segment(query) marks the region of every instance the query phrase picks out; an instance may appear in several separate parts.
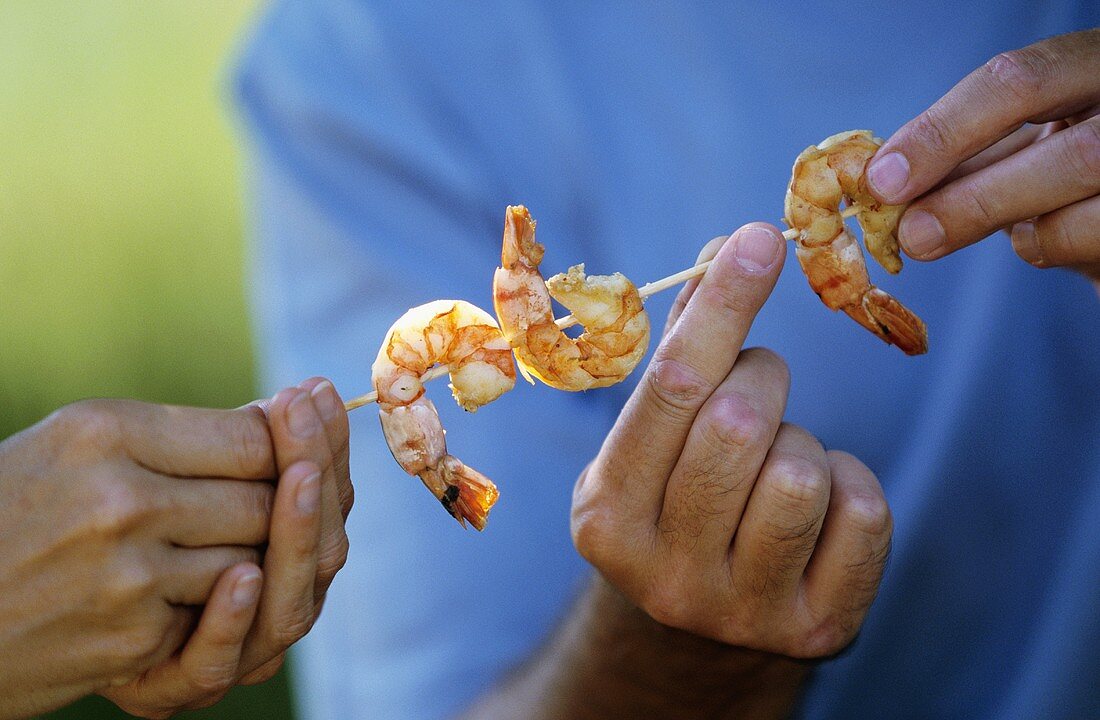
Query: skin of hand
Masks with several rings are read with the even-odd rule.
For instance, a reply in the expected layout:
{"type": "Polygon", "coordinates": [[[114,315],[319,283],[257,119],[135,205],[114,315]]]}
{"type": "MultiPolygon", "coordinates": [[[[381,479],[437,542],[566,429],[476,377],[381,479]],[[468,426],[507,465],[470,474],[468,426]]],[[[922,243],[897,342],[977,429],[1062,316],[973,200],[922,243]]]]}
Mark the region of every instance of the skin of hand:
{"type": "MultiPolygon", "coordinates": [[[[0,445],[0,586],[0,697],[5,697],[0,717],[28,717],[98,691],[138,714],[160,718],[184,707],[197,706],[225,690],[225,677],[240,678],[241,637],[251,632],[249,672],[280,656],[295,634],[309,628],[316,613],[314,599],[342,563],[343,523],[328,528],[325,494],[351,502],[346,482],[346,461],[302,451],[303,442],[275,444],[262,407],[216,410],[160,406],[130,401],[96,400],[72,404],[0,445]],[[290,585],[274,587],[271,581],[301,573],[300,565],[318,570],[296,586],[310,589],[309,619],[294,624],[301,602],[290,585]],[[294,515],[297,494],[320,495],[320,506],[303,519],[294,515]],[[330,556],[300,550],[310,544],[332,549],[330,556]],[[270,543],[260,571],[258,545],[270,543]],[[281,469],[278,491],[270,482],[281,469]]],[[[340,443],[343,406],[325,428],[326,443],[340,443]]],[[[336,394],[329,382],[321,391],[336,394]]]]}
{"type": "Polygon", "coordinates": [[[889,549],[893,520],[874,474],[850,454],[825,450],[808,431],[782,422],[789,386],[787,366],[770,350],[741,349],[752,322],[773,287],[785,257],[785,243],[775,226],[751,223],[727,238],[715,238],[698,258],[714,260],[705,276],[684,288],[673,307],[662,342],[599,453],[577,482],[573,495],[572,530],[576,547],[599,573],[551,641],[535,659],[471,711],[468,718],[511,718],[518,709],[539,708],[534,717],[574,718],[785,717],[813,660],[840,652],[854,638],[878,590],[889,549]]]}
{"type": "Polygon", "coordinates": [[[1054,37],[1021,49],[1000,54],[964,78],[943,97],[896,132],[877,153],[867,170],[868,185],[875,196],[886,203],[912,203],[901,219],[899,243],[916,260],[935,260],[978,241],[1003,228],[1010,229],[1013,247],[1020,257],[1038,268],[1068,266],[1100,282],[1100,32],[1099,28],[1054,37]]]}
{"type": "Polygon", "coordinates": [[[346,561],[349,543],[343,526],[354,501],[349,469],[349,426],[342,400],[331,383],[323,378],[311,378],[297,387],[281,391],[271,399],[241,408],[270,431],[266,461],[279,478],[274,497],[268,544],[263,560],[262,588],[259,570],[235,567],[225,571],[204,609],[196,631],[174,655],[122,686],[107,688],[100,692],[131,714],[152,718],[167,718],[181,710],[203,708],[217,703],[234,685],[261,683],[275,674],[283,663],[287,649],[309,631],[319,615],[328,586],[346,561]],[[256,575],[244,590],[230,590],[237,573],[256,575]]]}

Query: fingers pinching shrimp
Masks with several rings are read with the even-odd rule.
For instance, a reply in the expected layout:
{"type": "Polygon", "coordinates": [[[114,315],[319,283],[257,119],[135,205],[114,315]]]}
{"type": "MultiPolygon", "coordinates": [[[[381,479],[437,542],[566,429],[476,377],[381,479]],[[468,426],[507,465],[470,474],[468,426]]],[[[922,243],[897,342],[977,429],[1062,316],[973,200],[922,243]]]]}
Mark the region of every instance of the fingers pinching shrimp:
{"type": "Polygon", "coordinates": [[[501,266],[494,275],[494,304],[505,337],[513,349],[523,376],[533,375],[551,387],[564,390],[577,391],[613,385],[625,379],[645,355],[650,334],[649,321],[636,287],[619,272],[609,276],[585,276],[583,264],[544,281],[538,269],[545,248],[535,240],[535,224],[525,206],[509,206],[506,213],[501,266]],[[585,328],[585,332],[575,339],[566,335],[555,323],[551,297],[564,305],[585,328]]]}
{"type": "Polygon", "coordinates": [[[927,332],[923,321],[893,297],[870,283],[862,251],[840,213],[840,201],[860,206],[857,219],[864,232],[864,241],[871,255],[889,272],[898,273],[902,264],[898,250],[897,226],[905,205],[883,205],[868,192],[865,176],[866,166],[881,144],[868,130],[857,130],[836,134],[802,152],[796,160],[785,200],[785,222],[798,232],[796,254],[812,288],[830,309],[842,310],[858,323],[888,343],[895,345],[911,356],[927,352],[927,332]]]}
{"type": "Polygon", "coordinates": [[[458,300],[439,300],[413,308],[400,317],[389,330],[372,368],[373,383],[377,392],[383,433],[394,457],[407,473],[418,476],[449,513],[464,525],[467,520],[478,530],[483,529],[489,512],[499,493],[492,481],[447,452],[444,430],[435,407],[425,395],[421,376],[436,364],[448,367],[453,396],[464,409],[471,411],[494,400],[514,386],[515,374],[511,349],[492,316],[472,304],[458,300]]]}

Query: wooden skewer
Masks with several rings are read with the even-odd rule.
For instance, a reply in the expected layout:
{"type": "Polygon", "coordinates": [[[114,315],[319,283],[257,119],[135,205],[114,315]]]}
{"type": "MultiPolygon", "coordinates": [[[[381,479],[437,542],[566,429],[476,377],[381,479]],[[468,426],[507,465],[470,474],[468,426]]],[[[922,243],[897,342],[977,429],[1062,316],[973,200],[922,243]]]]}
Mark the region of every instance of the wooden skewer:
{"type": "MultiPolygon", "coordinates": [[[[638,289],[639,296],[644,300],[649,296],[704,275],[712,261],[706,261],[643,286],[638,289]]],[[[345,402],[345,409],[349,411],[377,401],[377,392],[371,392],[345,402]]],[[[421,376],[422,383],[447,375],[449,371],[447,366],[441,365],[432,368],[421,376]]],[[[577,324],[577,320],[571,315],[556,319],[555,323],[561,330],[577,324]]],[[[842,218],[848,218],[858,213],[861,207],[857,205],[851,205],[841,212],[842,218]]],[[[783,237],[790,242],[798,238],[799,232],[792,228],[782,233],[783,237]]]]}

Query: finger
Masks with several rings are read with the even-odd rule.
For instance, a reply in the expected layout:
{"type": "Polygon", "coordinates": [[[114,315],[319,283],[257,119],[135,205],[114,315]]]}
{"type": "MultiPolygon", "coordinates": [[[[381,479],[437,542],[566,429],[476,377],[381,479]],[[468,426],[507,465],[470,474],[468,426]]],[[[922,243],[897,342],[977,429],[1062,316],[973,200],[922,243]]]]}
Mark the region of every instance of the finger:
{"type": "Polygon", "coordinates": [[[739,229],[718,252],[681,315],[656,350],[653,359],[609,435],[597,461],[599,471],[589,476],[601,478],[597,492],[609,492],[623,513],[650,524],[659,512],[665,483],[676,462],[698,410],[730,372],[757,312],[774,286],[785,255],[785,243],[777,227],[756,222],[739,229]]]}
{"type": "Polygon", "coordinates": [[[350,477],[349,456],[349,441],[350,431],[347,412],[340,396],[331,382],[323,378],[315,377],[302,382],[299,387],[309,393],[324,425],[333,459],[333,470],[336,483],[339,505],[343,518],[346,519],[354,503],[354,491],[350,477]]]}
{"type": "Polygon", "coordinates": [[[1041,125],[1028,124],[1020,128],[973,157],[960,164],[945,177],[941,184],[945,184],[978,171],[1008,157],[1049,134],[1048,129],[1053,123],[1048,123],[1041,125]]]}
{"type": "Polygon", "coordinates": [[[801,428],[785,423],[779,431],[756,480],[731,549],[731,573],[738,595],[773,602],[795,596],[807,564],[814,551],[829,502],[831,475],[825,452],[818,440],[801,428]]]}
{"type": "Polygon", "coordinates": [[[664,542],[685,556],[695,558],[711,566],[723,565],[758,473],[779,428],[786,402],[790,379],[786,364],[773,352],[760,348],[752,348],[742,352],[729,376],[714,392],[701,409],[690,431],[683,451],[669,479],[658,524],[664,542]]]}
{"type": "Polygon", "coordinates": [[[975,173],[962,178],[923,197],[910,206],[903,216],[899,228],[899,241],[909,255],[920,260],[934,260],[980,240],[1002,227],[1061,208],[1100,192],[1100,118],[1095,118],[1059,132],[975,173]]]}
{"type": "Polygon", "coordinates": [[[825,521],[815,554],[807,570],[805,588],[807,601],[819,625],[830,625],[840,637],[834,639],[833,646],[842,645],[845,638],[850,639],[854,635],[874,598],[883,574],[889,550],[892,527],[890,512],[881,488],[874,475],[859,460],[845,453],[830,450],[828,458],[832,479],[832,491],[825,521]]]}
{"type": "Polygon", "coordinates": [[[158,628],[160,635],[159,643],[153,652],[141,656],[139,660],[133,657],[126,658],[122,667],[112,667],[100,668],[106,672],[115,674],[109,683],[111,699],[116,702],[127,699],[133,696],[140,699],[142,695],[135,693],[135,685],[143,685],[147,675],[156,668],[164,666],[176,654],[195,628],[198,612],[195,607],[163,605],[159,610],[159,615],[155,620],[146,619],[145,622],[153,622],[150,626],[158,628]]]}
{"type": "Polygon", "coordinates": [[[1026,122],[1041,122],[1063,118],[1097,101],[1095,77],[1100,76],[1100,54],[1094,50],[1100,39],[1100,28],[1052,38],[1019,50],[1001,54],[971,73],[928,109],[899,129],[880,149],[867,170],[868,186],[878,199],[893,204],[906,203],[935,186],[958,165],[1007,135],[1026,122]]]}
{"type": "Polygon", "coordinates": [[[1053,267],[1071,265],[1083,266],[1100,263],[1100,196],[1096,196],[1042,215],[1031,222],[1018,223],[1011,230],[1013,248],[1021,258],[1037,267],[1053,267]]]}
{"type": "MultiPolygon", "coordinates": [[[[279,393],[273,400],[268,410],[272,433],[280,466],[302,460],[314,462],[322,469],[321,484],[321,537],[315,582],[315,595],[319,598],[326,590],[331,581],[346,559],[348,543],[339,501],[339,491],[334,458],[329,438],[314,397],[306,390],[299,388],[279,393]]],[[[324,389],[323,383],[314,387],[324,389]]]]}
{"type": "Polygon", "coordinates": [[[245,675],[283,652],[307,632],[313,618],[314,592],[321,527],[321,469],[313,462],[301,461],[290,466],[281,476],[275,499],[269,544],[264,559],[264,581],[257,618],[246,642],[241,665],[245,675]]]}
{"type": "Polygon", "coordinates": [[[241,679],[238,684],[245,685],[256,685],[267,681],[276,675],[283,665],[286,657],[285,653],[282,653],[259,667],[241,679]]]}
{"type": "MultiPolygon", "coordinates": [[[[662,338],[667,335],[669,331],[678,319],[698,286],[701,279],[697,277],[691,279],[681,288],[674,301],[667,318],[665,327],[662,333],[662,338]]],[[[698,254],[694,264],[697,265],[712,260],[720,249],[730,237],[728,236],[718,236],[709,241],[698,254]]]]}
{"type": "Polygon", "coordinates": [[[166,548],[165,562],[172,570],[162,589],[164,599],[173,605],[202,605],[208,601],[219,577],[229,568],[242,563],[258,563],[259,552],[253,547],[223,546],[198,548],[166,548]]]}
{"type": "Polygon", "coordinates": [[[259,545],[267,540],[272,506],[275,490],[272,485],[260,482],[222,479],[180,479],[157,476],[152,478],[164,499],[162,516],[160,522],[166,540],[178,546],[191,548],[226,545],[259,545]]]}
{"type": "Polygon", "coordinates": [[[177,477],[224,477],[242,479],[272,479],[276,475],[270,435],[262,414],[256,408],[248,407],[231,410],[221,410],[158,405],[131,401],[109,401],[121,410],[118,414],[123,440],[135,461],[156,472],[177,477]]]}
{"type": "Polygon", "coordinates": [[[191,606],[167,606],[168,618],[158,650],[150,656],[144,658],[145,664],[142,670],[146,670],[160,666],[176,654],[194,629],[199,615],[198,609],[191,606]]]}
{"type": "Polygon", "coordinates": [[[260,568],[250,563],[243,563],[227,570],[218,580],[195,630],[177,657],[168,663],[153,669],[144,679],[142,685],[146,701],[155,700],[157,707],[172,713],[184,708],[207,707],[221,698],[238,681],[239,663],[243,644],[256,613],[262,579],[260,568]]]}

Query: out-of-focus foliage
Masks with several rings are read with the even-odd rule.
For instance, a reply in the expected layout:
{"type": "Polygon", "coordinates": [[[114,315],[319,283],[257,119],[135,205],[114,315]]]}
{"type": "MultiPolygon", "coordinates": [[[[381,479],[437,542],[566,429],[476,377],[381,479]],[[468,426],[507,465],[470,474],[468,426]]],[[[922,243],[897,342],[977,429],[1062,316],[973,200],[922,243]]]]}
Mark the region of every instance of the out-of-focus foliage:
{"type": "MultiPolygon", "coordinates": [[[[239,34],[256,9],[256,0],[4,0],[0,5],[0,405],[0,438],[31,424],[61,404],[86,396],[123,396],[185,404],[233,407],[253,396],[252,364],[245,305],[238,151],[226,102],[225,68],[239,34]]],[[[218,709],[180,717],[285,719],[290,716],[285,684],[281,682],[237,691],[218,709]]],[[[50,717],[92,719],[122,717],[109,703],[90,700],[50,717]]]]}

